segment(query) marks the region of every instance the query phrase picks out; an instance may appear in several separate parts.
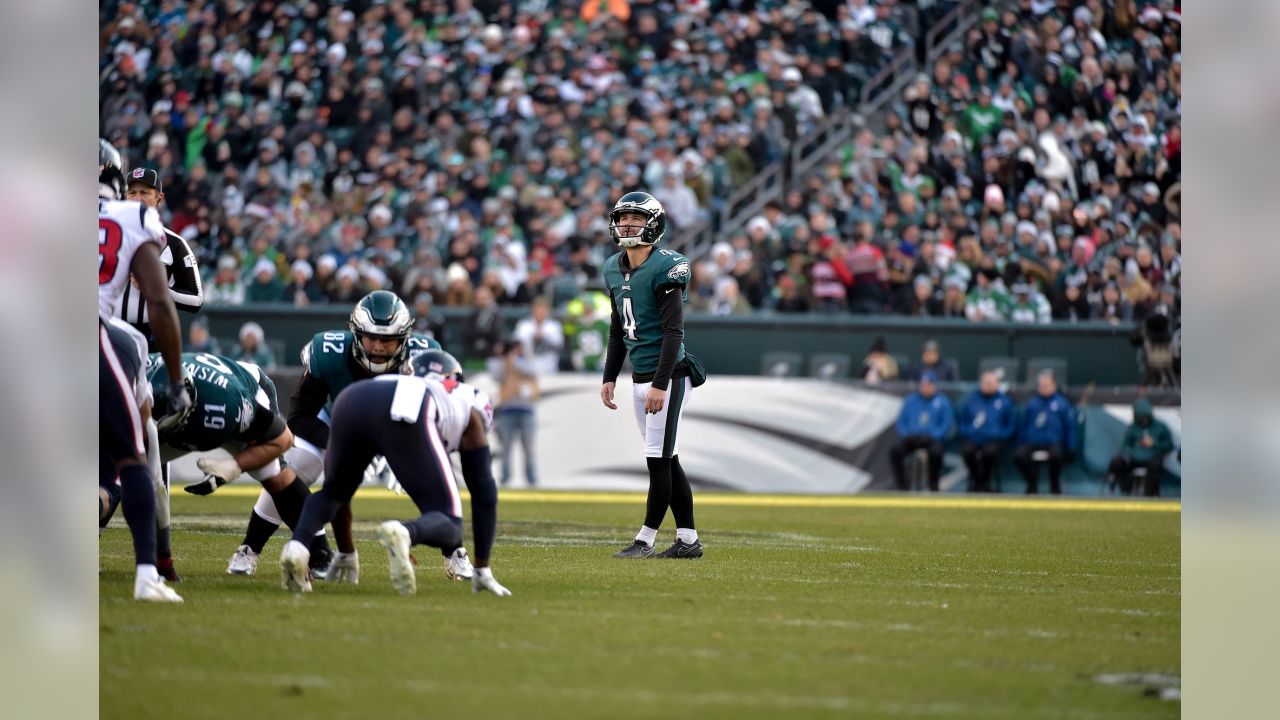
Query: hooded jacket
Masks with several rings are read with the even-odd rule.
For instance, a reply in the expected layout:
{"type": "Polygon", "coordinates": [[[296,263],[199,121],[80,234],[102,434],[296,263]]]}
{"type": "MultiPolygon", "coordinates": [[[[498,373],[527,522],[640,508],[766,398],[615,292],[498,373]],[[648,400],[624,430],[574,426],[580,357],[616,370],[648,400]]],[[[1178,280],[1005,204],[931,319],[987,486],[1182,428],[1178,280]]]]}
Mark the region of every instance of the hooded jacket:
{"type": "Polygon", "coordinates": [[[1146,398],[1139,398],[1133,405],[1134,422],[1126,429],[1123,444],[1123,452],[1132,462],[1145,463],[1162,458],[1174,449],[1172,435],[1167,425],[1154,418],[1152,405],[1146,398]],[[1142,442],[1144,437],[1150,437],[1154,443],[1149,447],[1145,447],[1142,442]],[[1145,426],[1140,423],[1147,422],[1145,426]]]}

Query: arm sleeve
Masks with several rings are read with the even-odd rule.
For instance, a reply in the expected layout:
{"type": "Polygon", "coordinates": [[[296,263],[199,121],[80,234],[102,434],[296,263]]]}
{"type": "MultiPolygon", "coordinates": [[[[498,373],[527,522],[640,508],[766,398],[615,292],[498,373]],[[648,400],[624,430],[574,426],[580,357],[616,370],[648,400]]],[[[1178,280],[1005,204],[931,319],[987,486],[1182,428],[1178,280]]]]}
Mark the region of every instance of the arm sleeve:
{"type": "Polygon", "coordinates": [[[259,407],[251,424],[246,432],[240,439],[248,443],[264,443],[278,437],[286,430],[287,424],[285,418],[277,412],[273,412],[259,407]]]}
{"type": "Polygon", "coordinates": [[[203,306],[204,298],[200,275],[195,256],[186,240],[176,233],[166,230],[172,263],[169,267],[171,283],[170,293],[177,308],[186,312],[195,313],[203,306]]]}
{"type": "Polygon", "coordinates": [[[683,286],[671,284],[660,287],[657,296],[663,336],[657,367],[652,382],[652,387],[662,390],[667,390],[675,366],[680,346],[684,339],[683,318],[683,286]]]}
{"type": "Polygon", "coordinates": [[[611,297],[610,302],[612,310],[611,315],[609,336],[603,380],[604,383],[611,383],[616,381],[626,355],[626,349],[622,334],[622,323],[615,303],[611,297]]]}
{"type": "Polygon", "coordinates": [[[292,396],[288,420],[288,425],[295,435],[320,448],[327,447],[329,428],[318,416],[325,404],[328,394],[327,385],[309,373],[304,373],[292,396]]]}
{"type": "Polygon", "coordinates": [[[1076,412],[1069,404],[1063,412],[1067,428],[1066,437],[1067,449],[1074,451],[1078,449],[1078,426],[1076,412]]]}
{"type": "Polygon", "coordinates": [[[912,402],[911,403],[912,396],[908,396],[904,401],[896,423],[896,428],[900,437],[905,438],[911,434],[909,425],[907,419],[913,411],[912,402]]]}
{"type": "Polygon", "coordinates": [[[474,554],[477,561],[486,561],[490,558],[496,532],[496,524],[497,488],[491,472],[492,455],[488,445],[477,448],[458,451],[464,479],[471,497],[472,525],[474,540],[474,554]]]}

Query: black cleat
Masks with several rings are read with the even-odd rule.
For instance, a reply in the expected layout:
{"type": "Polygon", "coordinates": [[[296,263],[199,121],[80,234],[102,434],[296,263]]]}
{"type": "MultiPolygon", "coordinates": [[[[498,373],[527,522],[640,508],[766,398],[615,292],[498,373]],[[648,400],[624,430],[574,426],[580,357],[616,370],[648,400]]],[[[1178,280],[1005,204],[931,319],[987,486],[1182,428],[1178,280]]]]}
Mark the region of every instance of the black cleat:
{"type": "Polygon", "coordinates": [[[684,543],[681,539],[677,539],[673,545],[654,557],[673,559],[693,559],[703,557],[703,546],[700,541],[696,540],[691,544],[684,543]]]}
{"type": "Polygon", "coordinates": [[[638,540],[634,540],[632,544],[613,555],[614,558],[631,559],[637,559],[653,557],[655,552],[653,547],[638,540]]]}
{"type": "Polygon", "coordinates": [[[327,547],[323,547],[313,549],[308,563],[310,572],[315,579],[322,580],[326,580],[328,571],[333,557],[332,551],[327,547]]]}

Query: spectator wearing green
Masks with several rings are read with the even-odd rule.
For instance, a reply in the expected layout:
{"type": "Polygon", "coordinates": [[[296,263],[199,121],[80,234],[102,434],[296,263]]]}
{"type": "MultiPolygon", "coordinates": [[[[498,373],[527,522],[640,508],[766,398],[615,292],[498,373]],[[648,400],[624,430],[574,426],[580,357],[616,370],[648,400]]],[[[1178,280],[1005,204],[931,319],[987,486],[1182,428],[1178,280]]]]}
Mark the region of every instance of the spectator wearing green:
{"type": "Polygon", "coordinates": [[[280,302],[284,295],[284,285],[277,277],[275,264],[265,257],[260,257],[252,268],[252,280],[245,290],[245,301],[250,303],[275,302],[280,302]]]}
{"type": "Polygon", "coordinates": [[[230,357],[236,361],[255,364],[264,370],[270,371],[276,368],[277,362],[274,353],[265,341],[265,331],[258,323],[250,321],[243,324],[238,333],[239,342],[233,349],[230,357]]]}
{"type": "Polygon", "coordinates": [[[607,296],[597,291],[589,291],[572,300],[566,305],[564,317],[564,330],[570,350],[571,363],[575,371],[599,371],[603,369],[607,344],[610,320],[610,306],[607,296]]]}
{"type": "Polygon", "coordinates": [[[978,89],[978,100],[976,104],[972,104],[967,107],[964,113],[965,120],[968,128],[968,136],[974,146],[980,145],[983,138],[989,135],[1002,125],[1003,111],[992,104],[992,92],[990,88],[983,86],[978,89]]]}
{"type": "Polygon", "coordinates": [[[1125,431],[1121,452],[1110,461],[1108,479],[1128,495],[1136,489],[1135,482],[1141,474],[1143,494],[1149,496],[1158,495],[1164,459],[1174,448],[1172,433],[1166,424],[1155,419],[1152,405],[1146,398],[1139,398],[1133,405],[1133,422],[1125,431]],[[1134,473],[1140,469],[1144,473],[1134,473]]]}
{"type": "Polygon", "coordinates": [[[976,283],[966,297],[966,317],[972,321],[1003,321],[1009,316],[1011,301],[998,272],[992,268],[985,268],[974,274],[976,283]]]}

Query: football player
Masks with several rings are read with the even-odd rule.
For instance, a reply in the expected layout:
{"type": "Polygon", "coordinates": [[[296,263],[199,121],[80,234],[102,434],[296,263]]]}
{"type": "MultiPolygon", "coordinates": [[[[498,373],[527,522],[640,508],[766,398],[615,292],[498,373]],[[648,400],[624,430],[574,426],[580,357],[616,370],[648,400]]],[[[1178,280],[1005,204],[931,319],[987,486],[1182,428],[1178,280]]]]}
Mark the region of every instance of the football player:
{"type": "MultiPolygon", "coordinates": [[[[160,255],[166,274],[170,294],[177,310],[196,314],[203,305],[203,291],[196,257],[187,242],[180,235],[165,227],[166,241],[160,255]]],[[[167,463],[160,466],[161,483],[157,484],[158,518],[161,525],[157,533],[158,568],[161,575],[171,582],[179,580],[172,561],[168,509],[169,467],[167,463]]],[[[158,209],[164,199],[163,186],[157,171],[149,168],[137,167],[130,171],[127,180],[127,199],[140,202],[148,207],[158,209]]],[[[155,351],[145,304],[131,281],[124,289],[119,317],[134,327],[153,344],[149,351],[155,351]]]]}
{"type": "MultiPolygon", "coordinates": [[[[183,353],[182,361],[193,388],[193,409],[182,423],[159,433],[161,461],[168,463],[191,452],[204,452],[218,448],[226,450],[231,457],[206,456],[199,459],[196,464],[205,474],[202,481],[183,487],[186,492],[197,495],[207,495],[244,473],[249,473],[263,485],[290,526],[295,525],[309,491],[305,482],[291,473],[283,473],[280,462],[294,438],[279,408],[275,385],[266,373],[256,365],[206,353],[183,353]]],[[[148,375],[157,407],[165,408],[167,394],[161,382],[164,361],[157,353],[148,356],[148,375]]]]}
{"type": "Polygon", "coordinates": [[[667,225],[663,205],[649,193],[631,192],[621,196],[610,215],[610,235],[623,250],[606,260],[603,273],[612,307],[609,337],[600,398],[608,410],[618,409],[614,401],[616,381],[626,355],[631,354],[634,414],[643,440],[650,481],[645,519],[633,542],[613,556],[619,558],[699,558],[704,553],[695,528],[691,487],[678,459],[678,423],[692,389],[706,380],[700,362],[684,348],[683,306],[691,273],[689,261],[677,252],[655,248],[664,237],[667,225]],[[677,525],[675,544],[655,555],[656,535],[669,506],[677,525]]]}
{"type": "Polygon", "coordinates": [[[123,291],[132,275],[145,299],[160,352],[171,363],[167,378],[169,389],[169,415],[159,421],[162,428],[179,423],[192,406],[189,392],[182,375],[180,327],[159,256],[165,235],[156,211],[137,202],[121,200],[126,186],[119,152],[102,138],[99,142],[99,348],[100,504],[103,490],[110,495],[119,477],[120,500],[134,543],[136,570],[134,596],[138,601],[181,602],[182,598],[162,581],[157,569],[156,534],[156,499],[153,475],[147,465],[143,414],[134,395],[134,386],[120,361],[107,330],[109,319],[118,315],[123,291]]]}
{"type": "MultiPolygon", "coordinates": [[[[303,376],[292,397],[288,423],[294,435],[294,446],[286,454],[287,472],[296,473],[309,487],[322,475],[329,434],[329,418],[333,401],[344,388],[356,381],[400,372],[406,359],[427,350],[441,348],[436,340],[411,332],[413,320],[402,300],[390,291],[374,291],[361,299],[352,312],[348,330],[318,333],[302,351],[303,376]]],[[[255,571],[259,553],[281,522],[269,493],[263,492],[254,508],[243,542],[232,557],[227,571],[232,574],[251,574],[255,571]]],[[[332,554],[322,528],[318,528],[318,534],[310,551],[313,569],[321,578],[332,554]]],[[[459,548],[444,561],[447,575],[459,579],[470,579],[471,567],[465,548],[459,548]]]]}
{"type": "Polygon", "coordinates": [[[461,502],[448,453],[456,449],[470,494],[476,559],[472,582],[473,592],[487,591],[503,597],[512,594],[491,574],[490,557],[496,529],[497,486],[492,475],[487,435],[494,413],[486,394],[465,383],[458,361],[442,350],[431,350],[409,360],[412,375],[385,375],[374,380],[356,382],[343,391],[333,405],[323,488],[309,497],[299,525],[280,555],[284,587],[295,592],[310,592],[308,542],[315,529],[332,520],[341,552],[332,564],[329,579],[358,581],[358,558],[351,533],[349,503],[361,483],[363,471],[375,454],[383,454],[422,515],[413,521],[384,521],[377,530],[380,543],[388,550],[391,582],[402,595],[416,593],[416,577],[409,549],[414,545],[427,545],[445,550],[462,546],[461,502]]]}

